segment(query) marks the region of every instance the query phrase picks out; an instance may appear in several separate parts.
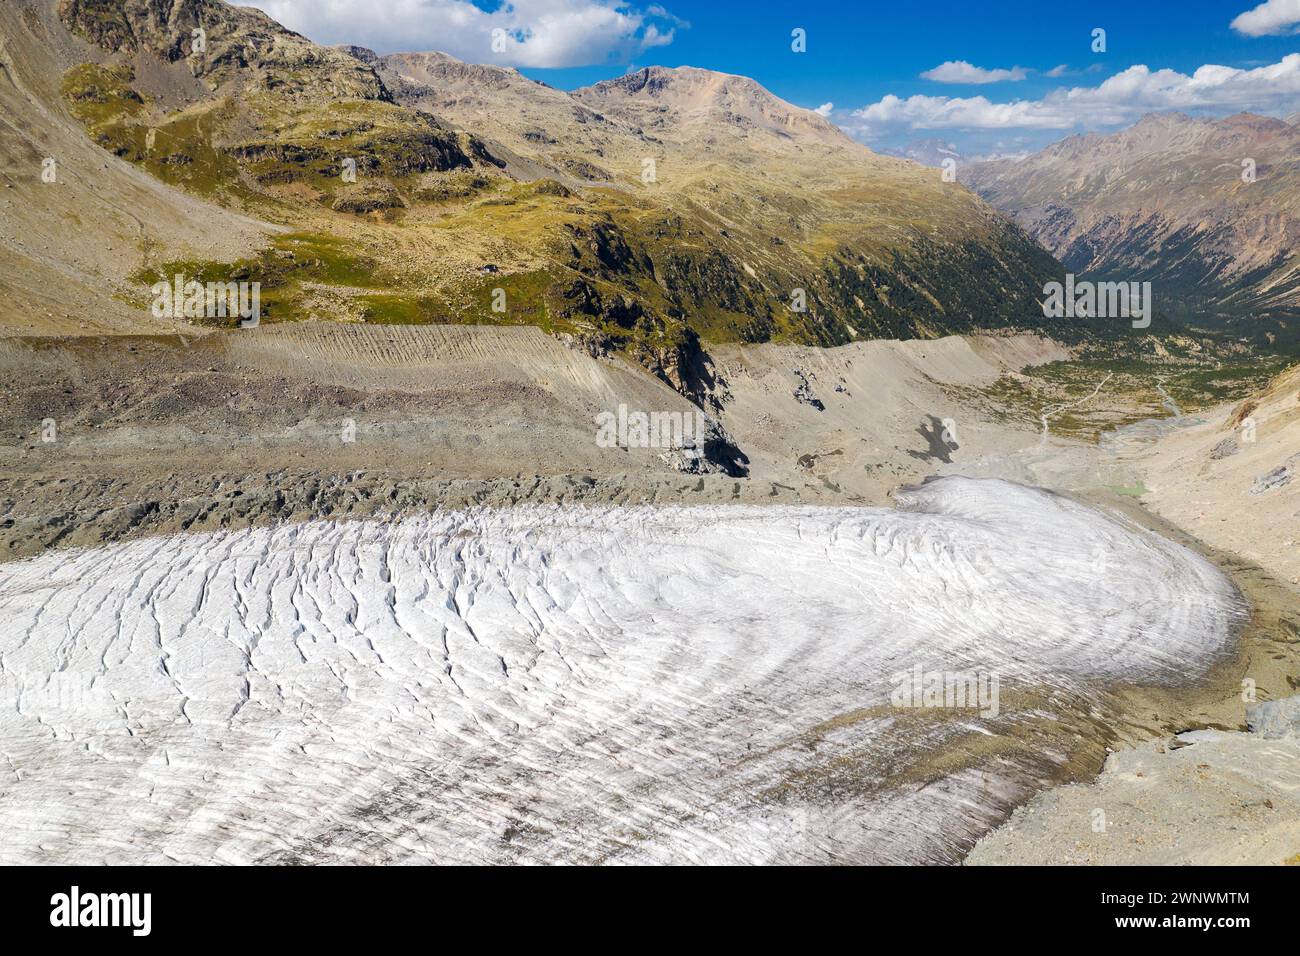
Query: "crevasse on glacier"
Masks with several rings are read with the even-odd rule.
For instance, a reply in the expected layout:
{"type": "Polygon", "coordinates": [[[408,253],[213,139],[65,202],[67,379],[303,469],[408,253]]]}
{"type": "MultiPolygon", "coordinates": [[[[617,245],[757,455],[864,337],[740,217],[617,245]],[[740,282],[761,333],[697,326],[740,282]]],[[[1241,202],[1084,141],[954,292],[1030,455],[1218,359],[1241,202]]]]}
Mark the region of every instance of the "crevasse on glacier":
{"type": "Polygon", "coordinates": [[[891,677],[912,667],[997,673],[1004,686],[1048,687],[1079,694],[1101,680],[1182,681],[1202,673],[1230,642],[1241,609],[1233,586],[1200,556],[1145,531],[1043,491],[992,479],[944,478],[896,495],[897,509],[786,507],[534,507],[435,514],[395,522],[313,523],[231,533],[154,539],[0,565],[0,687],[8,704],[0,717],[0,860],[57,862],[438,861],[719,861],[934,858],[1016,795],[1013,768],[969,768],[921,788],[898,781],[910,756],[960,732],[1009,733],[1030,715],[1013,711],[991,720],[965,711],[927,720],[889,708],[891,677]]]}

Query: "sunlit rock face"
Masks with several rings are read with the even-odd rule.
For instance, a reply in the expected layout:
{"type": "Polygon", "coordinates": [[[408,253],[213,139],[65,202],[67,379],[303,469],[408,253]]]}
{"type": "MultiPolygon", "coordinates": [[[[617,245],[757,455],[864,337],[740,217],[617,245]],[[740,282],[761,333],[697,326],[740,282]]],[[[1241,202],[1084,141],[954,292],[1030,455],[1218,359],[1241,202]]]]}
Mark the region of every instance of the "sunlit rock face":
{"type": "Polygon", "coordinates": [[[392,523],[312,523],[244,532],[154,539],[0,565],[0,860],[54,862],[867,861],[949,859],[1027,786],[1013,757],[920,777],[908,769],[964,734],[1009,735],[1051,714],[1052,700],[1082,700],[1104,681],[1181,682],[1197,677],[1230,645],[1240,612],[1234,588],[1209,563],[1184,548],[1055,495],[993,479],[944,478],[897,496],[898,510],[800,507],[533,507],[438,514],[392,523]],[[1026,688],[1039,704],[960,709],[897,707],[897,674],[973,670],[997,678],[1004,701],[1026,688]]]}

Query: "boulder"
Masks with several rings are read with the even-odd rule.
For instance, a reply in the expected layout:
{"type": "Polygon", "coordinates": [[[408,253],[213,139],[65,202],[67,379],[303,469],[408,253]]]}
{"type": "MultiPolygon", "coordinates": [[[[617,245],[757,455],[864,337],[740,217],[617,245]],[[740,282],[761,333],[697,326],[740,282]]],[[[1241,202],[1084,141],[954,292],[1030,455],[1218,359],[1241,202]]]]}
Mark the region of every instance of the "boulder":
{"type": "Polygon", "coordinates": [[[1300,737],[1300,694],[1279,700],[1257,703],[1246,708],[1246,719],[1250,732],[1268,739],[1280,739],[1300,737]]]}

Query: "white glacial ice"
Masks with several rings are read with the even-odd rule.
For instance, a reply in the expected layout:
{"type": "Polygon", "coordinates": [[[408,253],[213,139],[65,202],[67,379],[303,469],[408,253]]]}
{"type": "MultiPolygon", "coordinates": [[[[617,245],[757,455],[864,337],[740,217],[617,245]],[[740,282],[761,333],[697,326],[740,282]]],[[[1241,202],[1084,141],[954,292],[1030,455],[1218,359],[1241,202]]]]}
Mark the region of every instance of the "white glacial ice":
{"type": "Polygon", "coordinates": [[[1025,715],[960,712],[947,721],[917,721],[889,706],[894,674],[914,668],[992,672],[1007,686],[1083,689],[1105,681],[1182,682],[1198,678],[1229,645],[1241,610],[1235,589],[1210,563],[1181,546],[1062,497],[1000,480],[948,477],[896,495],[897,509],[794,507],[530,507],[434,514],[393,522],[318,522],[247,531],[150,539],[0,564],[0,862],[179,862],[752,861],[945,859],[1021,793],[1006,758],[917,785],[897,776],[910,758],[960,732],[1006,733],[1025,715]]]}

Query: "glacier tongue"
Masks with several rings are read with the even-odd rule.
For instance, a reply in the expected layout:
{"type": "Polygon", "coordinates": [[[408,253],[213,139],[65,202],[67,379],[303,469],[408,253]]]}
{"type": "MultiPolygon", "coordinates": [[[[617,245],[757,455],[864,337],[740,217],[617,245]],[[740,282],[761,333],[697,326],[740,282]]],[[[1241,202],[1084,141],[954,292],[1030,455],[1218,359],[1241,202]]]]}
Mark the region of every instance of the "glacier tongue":
{"type": "Polygon", "coordinates": [[[531,507],[436,514],[395,522],[317,522],[251,531],[151,539],[0,565],[0,862],[337,862],[902,860],[928,858],[988,822],[1017,792],[1013,769],[956,771],[921,788],[895,779],[908,759],[972,728],[1008,734],[1027,714],[960,711],[926,722],[889,706],[894,675],[913,669],[995,673],[1006,686],[1045,687],[1076,694],[1103,680],[1186,681],[1202,674],[1228,646],[1240,611],[1235,589],[1211,564],[1182,547],[1058,496],[998,480],[948,477],[899,494],[897,510],[799,507],[531,507]]]}

